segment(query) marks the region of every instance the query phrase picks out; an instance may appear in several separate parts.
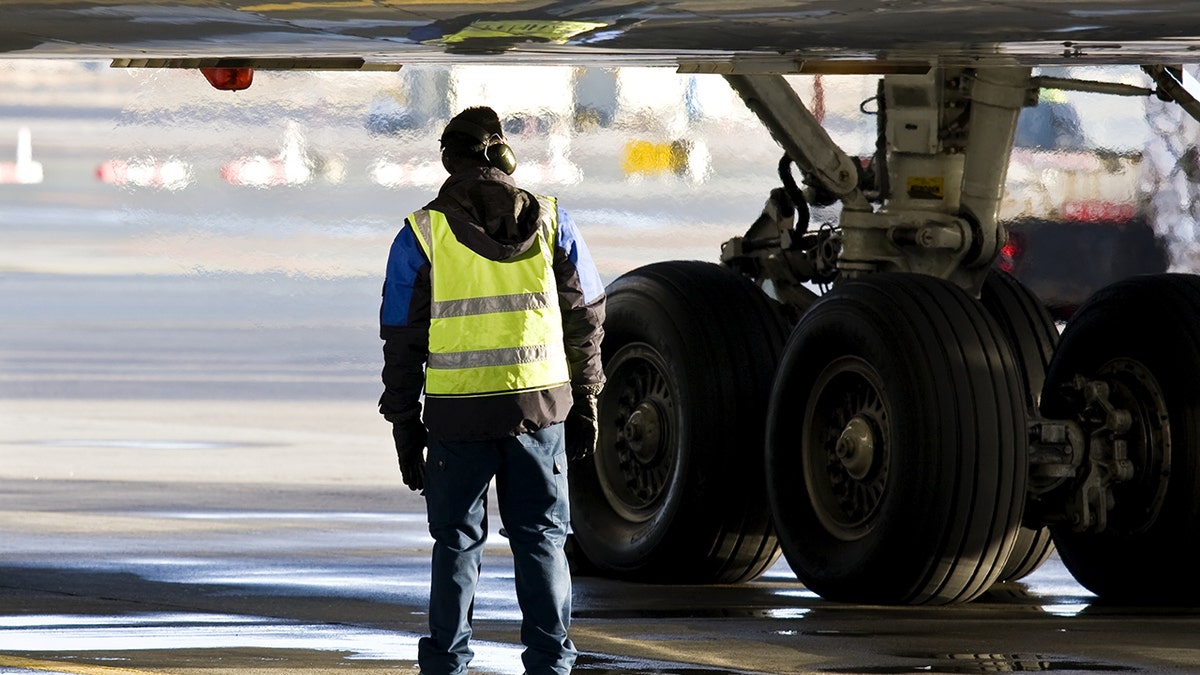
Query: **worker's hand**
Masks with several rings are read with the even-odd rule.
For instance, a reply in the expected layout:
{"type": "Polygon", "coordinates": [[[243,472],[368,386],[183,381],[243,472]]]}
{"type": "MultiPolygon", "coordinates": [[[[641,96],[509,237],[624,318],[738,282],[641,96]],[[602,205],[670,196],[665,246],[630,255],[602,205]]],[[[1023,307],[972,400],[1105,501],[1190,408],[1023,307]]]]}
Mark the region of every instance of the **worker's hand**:
{"type": "Polygon", "coordinates": [[[566,418],[564,430],[566,450],[569,460],[580,460],[589,456],[596,450],[598,435],[598,395],[590,391],[581,390],[577,389],[574,393],[574,403],[566,418]]]}
{"type": "Polygon", "coordinates": [[[414,491],[421,491],[424,487],[425,463],[424,451],[427,443],[427,431],[417,413],[410,417],[393,422],[393,435],[400,468],[404,484],[414,491]]]}

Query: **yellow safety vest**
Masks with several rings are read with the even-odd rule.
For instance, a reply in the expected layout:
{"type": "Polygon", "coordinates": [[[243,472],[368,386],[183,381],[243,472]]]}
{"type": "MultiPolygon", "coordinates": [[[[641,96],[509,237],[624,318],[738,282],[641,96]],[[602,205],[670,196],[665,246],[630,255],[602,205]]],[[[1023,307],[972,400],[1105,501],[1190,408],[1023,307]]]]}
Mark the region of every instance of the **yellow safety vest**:
{"type": "Polygon", "coordinates": [[[539,196],[540,216],[536,240],[523,255],[504,261],[492,261],[476,253],[457,240],[445,215],[435,210],[421,210],[409,215],[419,244],[431,263],[431,315],[425,383],[426,396],[476,396],[542,390],[568,383],[570,379],[553,266],[553,245],[557,232],[557,212],[554,200],[539,196]]]}

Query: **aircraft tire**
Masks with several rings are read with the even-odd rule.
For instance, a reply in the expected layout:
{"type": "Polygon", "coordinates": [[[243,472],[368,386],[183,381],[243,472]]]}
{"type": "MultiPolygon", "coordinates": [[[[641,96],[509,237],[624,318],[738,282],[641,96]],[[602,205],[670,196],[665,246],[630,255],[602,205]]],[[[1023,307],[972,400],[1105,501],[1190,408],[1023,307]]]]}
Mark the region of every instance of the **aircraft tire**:
{"type": "Polygon", "coordinates": [[[1196,506],[1200,488],[1200,326],[1200,276],[1165,274],[1136,277],[1102,288],[1080,308],[1066,328],[1048,373],[1042,408],[1047,417],[1069,419],[1079,413],[1064,385],[1078,375],[1109,382],[1111,404],[1132,414],[1132,427],[1127,436],[1129,458],[1134,464],[1134,479],[1114,485],[1103,532],[1075,532],[1069,524],[1052,525],[1052,531],[1061,559],[1076,579],[1105,602],[1184,605],[1200,604],[1200,588],[1195,569],[1196,552],[1200,547],[1200,510],[1196,506]]]}
{"type": "Polygon", "coordinates": [[[969,601],[986,591],[998,578],[1012,550],[1024,506],[1027,475],[1026,416],[1019,366],[1001,329],[977,301],[948,281],[913,274],[876,274],[840,285],[811,307],[792,332],[778,371],[768,415],[767,490],[783,553],[801,581],[825,599],[869,604],[945,604],[969,601]]]}
{"type": "Polygon", "coordinates": [[[1020,528],[1011,553],[996,583],[1003,583],[1019,581],[1038,569],[1050,558],[1054,551],[1054,542],[1050,528],[1044,525],[1023,524],[1020,528]]]}
{"type": "Polygon", "coordinates": [[[570,466],[573,541],[588,561],[584,567],[604,575],[661,583],[734,583],[757,578],[777,560],[779,551],[764,493],[763,461],[764,421],[774,370],[789,328],[771,300],[747,280],[711,263],[675,261],[655,264],[629,272],[609,285],[603,349],[607,382],[599,404],[600,439],[593,458],[570,466]]]}
{"type": "MultiPolygon", "coordinates": [[[[1021,369],[1026,407],[1031,411],[1037,411],[1048,367],[1058,342],[1059,334],[1053,319],[1045,307],[1032,292],[1010,275],[999,270],[992,270],[982,287],[981,300],[984,307],[999,324],[1011,347],[1021,369]]],[[[1041,523],[1036,509],[1027,503],[1025,511],[1025,522],[1021,527],[1012,552],[999,578],[998,583],[1016,581],[1035,571],[1050,557],[1054,550],[1053,539],[1048,527],[1041,523]]]]}

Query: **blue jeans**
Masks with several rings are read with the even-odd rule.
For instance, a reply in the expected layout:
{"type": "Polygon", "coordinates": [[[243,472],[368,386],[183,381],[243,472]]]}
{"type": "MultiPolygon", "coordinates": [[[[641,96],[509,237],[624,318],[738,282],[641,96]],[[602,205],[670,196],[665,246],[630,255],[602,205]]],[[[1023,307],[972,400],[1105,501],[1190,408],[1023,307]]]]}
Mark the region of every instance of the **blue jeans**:
{"type": "Polygon", "coordinates": [[[565,675],[571,671],[577,652],[567,635],[571,604],[571,578],[563,549],[569,521],[567,467],[562,423],[527,435],[479,442],[446,442],[429,435],[425,488],[430,533],[434,537],[429,615],[430,636],[419,641],[419,664],[423,675],[461,675],[474,655],[468,644],[472,633],[471,618],[484,545],[488,533],[487,498],[490,481],[495,476],[499,509],[513,555],[516,593],[522,613],[521,640],[525,647],[522,657],[527,675],[565,675]]]}

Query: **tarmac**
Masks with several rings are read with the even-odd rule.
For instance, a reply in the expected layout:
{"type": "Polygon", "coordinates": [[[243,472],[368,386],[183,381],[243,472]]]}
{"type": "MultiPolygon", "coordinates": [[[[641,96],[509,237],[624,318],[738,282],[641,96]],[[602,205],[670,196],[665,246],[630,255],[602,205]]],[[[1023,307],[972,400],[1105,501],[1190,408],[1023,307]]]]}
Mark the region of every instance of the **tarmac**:
{"type": "MultiPolygon", "coordinates": [[[[0,673],[66,673],[90,675],[383,672],[415,673],[416,640],[424,634],[430,546],[420,497],[401,486],[387,431],[370,406],[358,401],[130,400],[6,399],[0,407],[0,673]]],[[[827,602],[810,593],[782,562],[757,581],[735,586],[659,586],[576,576],[572,636],[582,653],[575,672],[690,674],[776,673],[1200,672],[1200,612],[1190,609],[1104,607],[1073,581],[1056,558],[1022,582],[1005,584],[974,603],[955,607],[921,608],[853,606],[827,602]]],[[[513,595],[511,561],[504,539],[492,531],[476,608],[473,672],[520,675],[519,611],[513,595]]]]}

